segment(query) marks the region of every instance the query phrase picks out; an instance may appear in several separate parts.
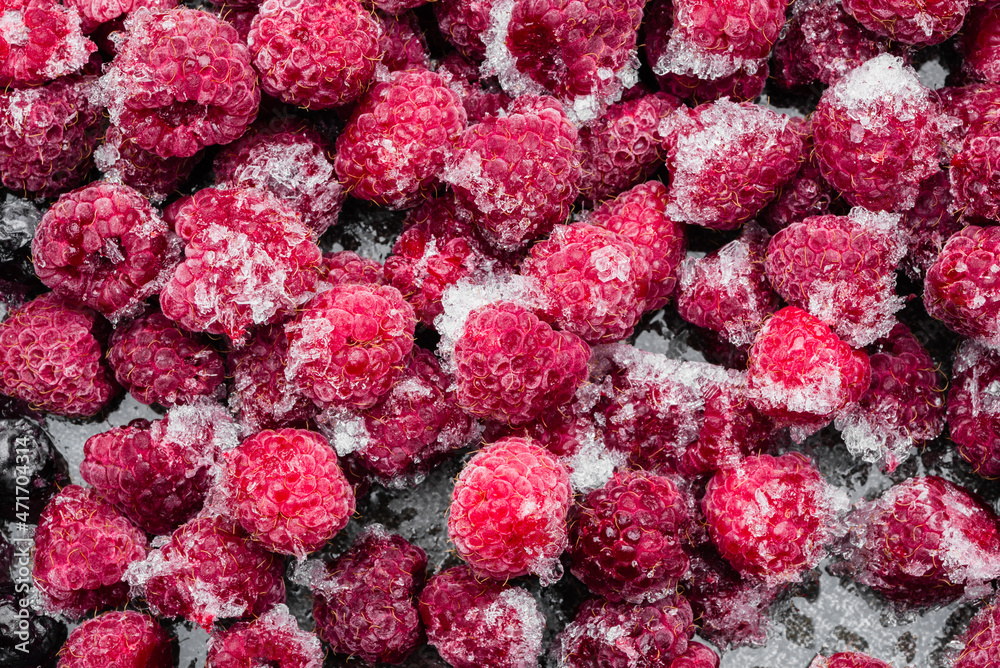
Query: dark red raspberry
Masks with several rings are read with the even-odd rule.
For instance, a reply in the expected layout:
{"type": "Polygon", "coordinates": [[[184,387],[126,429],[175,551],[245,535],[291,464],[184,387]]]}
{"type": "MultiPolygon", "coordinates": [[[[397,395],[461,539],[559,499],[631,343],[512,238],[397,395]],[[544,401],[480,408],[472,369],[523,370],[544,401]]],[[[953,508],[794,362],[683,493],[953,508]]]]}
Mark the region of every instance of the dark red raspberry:
{"type": "Polygon", "coordinates": [[[480,66],[459,53],[455,52],[448,55],[438,64],[437,72],[444,76],[449,85],[461,98],[470,124],[477,123],[489,116],[502,115],[509,107],[512,102],[511,96],[504,92],[495,77],[481,77],[480,66]]]}
{"type": "Polygon", "coordinates": [[[950,437],[955,443],[961,456],[972,464],[975,471],[981,475],[991,477],[1000,477],[1000,390],[1000,353],[976,341],[968,340],[963,342],[956,352],[947,400],[947,419],[950,437]]]}
{"type": "Polygon", "coordinates": [[[260,99],[257,77],[250,64],[250,52],[231,25],[204,11],[182,8],[157,13],[141,8],[129,14],[125,39],[101,84],[112,122],[141,149],[153,152],[162,158],[190,157],[206,146],[228,143],[240,137],[256,116],[260,99]]]}
{"type": "Polygon", "coordinates": [[[38,409],[66,416],[86,417],[98,413],[119,390],[110,371],[102,361],[100,316],[90,310],[70,305],[52,293],[47,293],[10,312],[0,326],[0,392],[23,400],[38,409]]]}
{"type": "Polygon", "coordinates": [[[980,227],[969,225],[950,237],[933,265],[929,268],[925,279],[923,301],[928,314],[942,321],[953,331],[994,347],[1000,344],[1000,275],[994,269],[1000,259],[1000,227],[980,227]]]}
{"type": "Polygon", "coordinates": [[[324,652],[320,641],[314,633],[300,630],[297,620],[289,614],[288,609],[284,604],[279,604],[262,616],[251,622],[242,622],[210,639],[205,668],[246,668],[256,663],[284,668],[322,668],[324,652]]]}
{"type": "Polygon", "coordinates": [[[479,668],[486,665],[501,668],[525,668],[536,665],[542,650],[542,642],[546,621],[533,597],[525,589],[489,580],[479,581],[468,566],[459,566],[440,572],[430,580],[420,596],[420,615],[426,627],[428,641],[453,668],[479,668]]]}
{"type": "Polygon", "coordinates": [[[40,518],[35,536],[34,580],[47,611],[77,618],[88,612],[121,606],[128,601],[128,586],[121,579],[130,563],[142,560],[147,555],[148,543],[145,534],[100,497],[96,491],[75,485],[68,485],[50,501],[40,518]]]}
{"type": "Polygon", "coordinates": [[[953,198],[950,191],[949,173],[942,171],[922,182],[914,207],[904,214],[901,227],[909,233],[905,235],[907,254],[902,261],[902,267],[908,276],[916,280],[922,280],[928,269],[932,266],[949,238],[964,227],[965,223],[954,211],[953,198]]]}
{"type": "MultiPolygon", "coordinates": [[[[1000,84],[1000,11],[994,6],[974,7],[970,13],[966,29],[958,42],[963,56],[962,70],[970,79],[1000,84]]],[[[947,5],[964,5],[968,7],[968,3],[961,0],[951,0],[940,4],[947,5]]]]}
{"type": "Polygon", "coordinates": [[[862,653],[858,652],[841,652],[828,657],[819,655],[814,659],[808,668],[892,668],[890,664],[862,653]]]}
{"type": "Polygon", "coordinates": [[[679,108],[661,124],[660,130],[668,150],[667,161],[670,177],[668,215],[675,219],[715,229],[733,230],[757,214],[797,172],[802,158],[802,141],[788,117],[751,103],[735,103],[725,98],[693,109],[679,108]]]}
{"type": "Polygon", "coordinates": [[[748,371],[748,384],[751,400],[761,413],[775,419],[778,426],[788,425],[797,428],[793,434],[798,440],[827,424],[845,407],[860,400],[870,384],[871,368],[868,356],[862,351],[854,350],[835,335],[826,323],[798,308],[789,306],[784,308],[766,321],[751,347],[748,371]]]}
{"type": "Polygon", "coordinates": [[[201,152],[189,157],[176,157],[162,158],[155,154],[140,148],[135,139],[127,136],[120,127],[110,126],[105,133],[103,142],[94,152],[94,160],[98,169],[111,181],[119,181],[135,189],[153,202],[159,203],[165,200],[172,194],[186,181],[202,156],[201,152]]]}
{"type": "Polygon", "coordinates": [[[994,661],[1000,648],[1000,606],[995,598],[987,605],[980,609],[970,622],[968,627],[958,640],[962,648],[954,657],[953,668],[989,668],[994,661]]]}
{"type": "Polygon", "coordinates": [[[314,298],[285,328],[289,344],[285,377],[303,394],[322,407],[336,406],[340,407],[367,408],[373,406],[391,387],[412,348],[416,321],[412,309],[396,288],[367,284],[340,284],[314,298]]]}
{"type": "Polygon", "coordinates": [[[245,341],[248,327],[276,322],[309,300],[316,283],[321,256],[312,234],[293,210],[268,192],[250,188],[206,188],[187,199],[176,212],[174,226],[177,233],[186,242],[185,257],[161,291],[160,302],[164,314],[189,331],[226,335],[237,345],[245,341]]]}
{"type": "Polygon", "coordinates": [[[171,668],[174,664],[171,647],[171,639],[160,625],[151,617],[134,611],[109,612],[88,620],[73,630],[59,654],[59,668],[171,668]]]}
{"type": "Polygon", "coordinates": [[[79,15],[69,8],[50,0],[4,0],[0,5],[0,13],[4,18],[0,30],[0,88],[6,89],[12,86],[36,86],[80,70],[87,62],[89,57],[97,48],[95,44],[84,37],[81,31],[79,15]]]}
{"type": "Polygon", "coordinates": [[[646,250],[651,269],[651,279],[648,293],[646,311],[661,309],[673,294],[677,283],[677,269],[685,254],[687,245],[686,226],[668,216],[665,211],[669,200],[666,185],[654,180],[636,186],[596,208],[589,219],[591,223],[617,233],[629,239],[638,247],[646,250]]]}
{"type": "Polygon", "coordinates": [[[433,190],[447,158],[466,126],[467,115],[458,95],[448,87],[440,75],[424,68],[392,72],[385,81],[380,81],[361,99],[345,129],[337,139],[337,150],[334,165],[341,182],[353,196],[397,209],[409,208],[433,190]]]}
{"type": "Polygon", "coordinates": [[[465,131],[447,164],[442,178],[452,185],[458,202],[469,209],[478,232],[495,247],[508,251],[519,250],[532,240],[548,233],[555,224],[565,221],[577,196],[581,170],[577,148],[578,131],[566,117],[560,104],[552,98],[527,95],[516,98],[507,114],[489,116],[465,131]]]}
{"type": "Polygon", "coordinates": [[[905,211],[913,207],[921,182],[940,170],[939,161],[943,134],[948,124],[933,93],[919,82],[914,71],[899,57],[885,54],[871,59],[844,75],[825,91],[811,119],[815,150],[823,177],[852,204],[874,210],[905,211]]]}
{"type": "Polygon", "coordinates": [[[963,488],[936,476],[911,478],[890,488],[875,500],[862,504],[847,521],[851,529],[843,566],[857,581],[874,589],[893,602],[905,607],[922,607],[943,605],[962,597],[969,599],[981,598],[992,591],[989,581],[1000,576],[1000,535],[997,528],[997,517],[991,509],[963,488]]]}
{"type": "Polygon", "coordinates": [[[487,34],[491,24],[491,12],[496,0],[439,0],[434,3],[434,11],[442,36],[468,56],[479,60],[487,53],[483,39],[487,34]]]}
{"type": "Polygon", "coordinates": [[[133,563],[125,574],[135,596],[142,596],[157,615],[165,617],[183,617],[210,631],[215,620],[259,617],[276,604],[285,600],[284,567],[281,559],[250,539],[235,521],[219,516],[202,516],[182,525],[157,549],[153,550],[145,560],[133,563]]]}
{"type": "Polygon", "coordinates": [[[352,251],[342,251],[335,253],[324,253],[319,271],[320,275],[317,292],[322,292],[334,285],[347,284],[370,284],[377,285],[384,284],[382,265],[375,261],[358,255],[352,251]]]}
{"type": "Polygon", "coordinates": [[[956,152],[961,149],[961,142],[968,130],[986,119],[996,120],[1000,114],[1000,83],[973,83],[966,86],[956,87],[945,87],[938,90],[945,113],[962,121],[946,135],[946,152],[956,152]]]}
{"type": "Polygon", "coordinates": [[[822,175],[814,148],[811,126],[808,120],[793,117],[789,122],[801,135],[803,143],[803,160],[796,175],[783,186],[778,195],[761,213],[760,221],[769,232],[773,234],[794,222],[800,221],[806,217],[825,214],[830,212],[838,195],[822,175]]]}
{"type": "Polygon", "coordinates": [[[427,556],[422,549],[409,543],[398,535],[387,533],[381,525],[373,524],[363,530],[349,550],[326,566],[326,571],[317,582],[312,583],[315,599],[313,614],[319,635],[328,642],[334,653],[355,655],[372,664],[381,663],[399,664],[423,641],[423,631],[419,615],[417,596],[426,579],[427,556]]]}
{"type": "MultiPolygon", "coordinates": [[[[93,77],[68,77],[40,87],[0,93],[0,182],[13,192],[43,197],[52,197],[79,185],[93,166],[92,154],[100,134],[101,116],[99,107],[91,103],[88,96],[94,85],[93,77]]],[[[0,45],[3,39],[0,27],[0,45]]]]}
{"type": "Polygon", "coordinates": [[[477,576],[504,580],[531,573],[550,583],[561,575],[559,557],[567,546],[567,514],[572,499],[567,470],[552,454],[530,439],[509,437],[484,447],[467,463],[456,480],[449,511],[448,534],[458,553],[477,576]]]}
{"type": "Polygon", "coordinates": [[[586,600],[574,619],[557,638],[559,665],[568,668],[648,668],[673,667],[672,661],[685,653],[694,630],[693,617],[690,604],[677,593],[657,602],[639,605],[609,602],[598,598],[586,600]]]}
{"type": "Polygon", "coordinates": [[[465,322],[454,348],[454,359],[458,404],[470,414],[514,425],[530,422],[549,409],[568,403],[578,388],[587,379],[587,362],[590,355],[589,346],[574,334],[556,331],[525,308],[512,302],[498,302],[473,311],[465,322]]]}
{"type": "Polygon", "coordinates": [[[969,125],[950,162],[949,178],[954,201],[952,207],[959,213],[969,217],[977,217],[993,220],[1000,215],[1000,171],[997,167],[997,160],[1000,155],[1000,125],[996,116],[990,113],[969,125]]]}
{"type": "Polygon", "coordinates": [[[377,18],[357,0],[265,0],[254,20],[247,39],[255,68],[261,73],[261,84],[265,92],[287,103],[312,109],[324,109],[342,105],[358,98],[366,90],[383,55],[379,40],[381,32],[377,18]]]}
{"type": "Polygon", "coordinates": [[[90,437],[84,445],[84,460],[80,466],[80,475],[120,512],[148,533],[161,536],[170,533],[200,510],[215,476],[214,468],[224,449],[233,448],[237,442],[237,429],[228,412],[220,406],[206,402],[171,409],[165,418],[152,423],[141,419],[90,437]]]}
{"type": "Polygon", "coordinates": [[[571,520],[570,546],[571,572],[593,592],[612,601],[637,604],[655,602],[674,592],[680,579],[688,569],[688,559],[681,546],[690,520],[685,501],[671,479],[642,471],[619,471],[603,488],[591,492],[575,507],[571,520]]]}
{"type": "Polygon", "coordinates": [[[741,69],[733,74],[715,79],[704,79],[697,77],[670,73],[657,77],[661,88],[665,92],[696,105],[711,102],[726,97],[738,102],[752,102],[758,98],[763,91],[769,75],[769,67],[766,61],[759,65],[752,75],[741,69]]]}
{"type": "Polygon", "coordinates": [[[906,45],[924,46],[943,42],[961,28],[971,4],[970,0],[933,0],[929,2],[910,0],[844,0],[844,9],[868,30],[906,45]]]}
{"type": "Polygon", "coordinates": [[[394,16],[380,12],[376,12],[381,29],[380,48],[383,52],[382,64],[392,71],[420,68],[427,69],[431,68],[431,61],[423,30],[416,15],[411,12],[405,12],[394,16]]]}
{"type": "Polygon", "coordinates": [[[720,657],[714,650],[703,644],[693,641],[688,644],[688,648],[686,652],[673,660],[668,668],[719,668],[720,662],[720,657]]]}

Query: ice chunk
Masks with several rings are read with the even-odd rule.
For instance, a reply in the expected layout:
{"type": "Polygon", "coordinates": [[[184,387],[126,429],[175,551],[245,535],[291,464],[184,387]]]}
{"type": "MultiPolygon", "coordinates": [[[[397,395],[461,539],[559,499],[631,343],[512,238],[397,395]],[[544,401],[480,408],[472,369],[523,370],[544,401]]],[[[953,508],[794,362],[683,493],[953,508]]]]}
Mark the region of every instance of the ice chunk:
{"type": "Polygon", "coordinates": [[[506,43],[509,26],[516,0],[498,0],[492,4],[490,12],[490,24],[482,38],[486,48],[486,57],[481,66],[481,77],[486,78],[496,75],[501,86],[512,98],[525,94],[543,95],[548,94],[543,87],[518,70],[516,58],[510,52],[506,43]]]}
{"type": "Polygon", "coordinates": [[[320,432],[325,436],[337,453],[338,457],[345,457],[350,454],[364,449],[367,445],[370,437],[366,427],[364,417],[349,410],[334,408],[329,408],[315,418],[320,432]]]}

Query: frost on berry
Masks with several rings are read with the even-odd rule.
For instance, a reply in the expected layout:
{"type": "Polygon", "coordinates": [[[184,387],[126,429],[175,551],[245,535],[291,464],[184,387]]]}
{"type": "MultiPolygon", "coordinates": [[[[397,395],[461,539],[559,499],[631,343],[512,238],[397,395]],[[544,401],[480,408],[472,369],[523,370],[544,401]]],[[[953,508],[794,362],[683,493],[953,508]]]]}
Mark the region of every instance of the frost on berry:
{"type": "Polygon", "coordinates": [[[97,49],[96,45],[82,35],[80,16],[76,10],[50,0],[3,0],[0,4],[0,88],[35,86],[78,71],[86,64],[91,54],[97,49]]]}
{"type": "Polygon", "coordinates": [[[844,0],[844,8],[866,29],[900,43],[918,47],[943,42],[961,28],[972,3],[968,0],[934,0],[927,2],[915,2],[911,0],[844,0]]]}
{"type": "Polygon", "coordinates": [[[989,111],[966,126],[964,135],[955,146],[956,151],[950,162],[949,176],[951,194],[954,199],[951,209],[957,214],[962,214],[974,220],[978,217],[993,220],[1000,214],[1000,172],[997,168],[997,157],[1000,153],[1000,129],[995,112],[989,111]]]}
{"type": "Polygon", "coordinates": [[[974,470],[981,475],[991,477],[1000,475],[1000,393],[1000,353],[976,341],[968,340],[962,343],[956,352],[947,403],[947,418],[950,438],[956,443],[960,455],[973,465],[974,470]]]}
{"type": "Polygon", "coordinates": [[[81,17],[84,32],[101,34],[102,24],[106,24],[141,7],[145,7],[154,10],[168,10],[178,6],[176,0],[68,0],[65,4],[78,10],[81,17]]]}
{"type": "Polygon", "coordinates": [[[212,635],[209,640],[206,668],[239,668],[255,662],[268,662],[290,668],[322,668],[324,653],[320,640],[314,633],[300,630],[298,622],[290,613],[286,605],[278,604],[265,614],[250,622],[241,622],[229,629],[212,635]]]}
{"type": "Polygon", "coordinates": [[[905,232],[907,253],[902,262],[902,268],[911,279],[922,280],[937,258],[949,238],[965,226],[961,216],[954,214],[953,198],[950,190],[949,173],[942,171],[927,179],[922,183],[914,207],[904,214],[901,224],[905,232]]]}
{"type": "Polygon", "coordinates": [[[989,665],[995,658],[1000,647],[1000,605],[995,597],[988,604],[982,607],[969,623],[968,627],[962,635],[957,639],[961,649],[956,648],[952,656],[954,660],[953,668],[982,668],[989,665]]]}
{"type": "Polygon", "coordinates": [[[190,157],[176,157],[162,158],[156,154],[140,147],[135,138],[129,136],[119,127],[109,126],[103,138],[103,142],[94,150],[94,162],[108,181],[124,184],[133,188],[154,203],[162,203],[186,181],[202,156],[201,151],[190,157]]]}
{"type": "Polygon", "coordinates": [[[810,664],[808,668],[892,668],[890,664],[862,653],[858,652],[840,652],[828,657],[821,655],[817,655],[810,664]]]}
{"type": "Polygon", "coordinates": [[[75,628],[60,651],[58,664],[60,668],[89,668],[100,665],[127,668],[140,665],[149,668],[169,668],[174,664],[171,645],[172,639],[153,617],[133,611],[112,611],[89,619],[75,628]]]}

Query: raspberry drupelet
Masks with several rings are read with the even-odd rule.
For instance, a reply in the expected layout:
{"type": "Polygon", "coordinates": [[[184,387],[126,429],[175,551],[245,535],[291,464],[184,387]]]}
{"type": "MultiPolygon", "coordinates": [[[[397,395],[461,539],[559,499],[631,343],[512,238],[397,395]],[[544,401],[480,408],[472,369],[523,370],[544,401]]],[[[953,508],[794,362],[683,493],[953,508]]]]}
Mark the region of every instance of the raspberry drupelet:
{"type": "Polygon", "coordinates": [[[135,611],[116,611],[106,613],[88,620],[73,630],[59,654],[58,668],[170,668],[174,665],[171,648],[171,639],[155,619],[135,611]]]}
{"type": "Polygon", "coordinates": [[[995,659],[1000,648],[1000,605],[995,598],[977,612],[970,622],[968,627],[958,640],[962,647],[954,656],[953,668],[987,668],[995,659]]]}

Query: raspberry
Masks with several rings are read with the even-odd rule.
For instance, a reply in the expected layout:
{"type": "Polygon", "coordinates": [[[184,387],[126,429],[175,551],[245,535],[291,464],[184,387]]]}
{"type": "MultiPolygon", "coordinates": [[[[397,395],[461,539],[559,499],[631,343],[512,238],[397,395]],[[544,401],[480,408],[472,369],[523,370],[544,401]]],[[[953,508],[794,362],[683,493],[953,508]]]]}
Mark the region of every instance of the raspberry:
{"type": "Polygon", "coordinates": [[[155,13],[140,7],[128,16],[125,39],[101,84],[113,125],[117,127],[141,149],[155,153],[161,158],[190,157],[206,146],[229,143],[241,136],[257,114],[260,98],[257,76],[250,65],[250,53],[232,26],[207,12],[185,8],[155,13]]]}
{"type": "Polygon", "coordinates": [[[396,289],[388,286],[344,284],[337,285],[313,299],[285,328],[289,344],[285,378],[321,407],[338,406],[362,408],[372,407],[389,390],[412,348],[416,321],[413,310],[396,289]]]}
{"type": "Polygon", "coordinates": [[[420,615],[426,627],[428,641],[453,668],[478,668],[482,666],[494,666],[498,668],[528,668],[538,664],[546,622],[534,599],[525,589],[488,580],[479,581],[467,565],[443,570],[431,579],[420,596],[420,615]]]}
{"type": "Polygon", "coordinates": [[[81,476],[126,517],[147,532],[156,535],[168,534],[200,510],[214,478],[214,465],[222,450],[236,444],[236,428],[229,414],[223,407],[204,402],[190,406],[171,409],[165,418],[152,423],[141,419],[90,437],[84,445],[84,460],[80,466],[81,476]]]}
{"type": "Polygon", "coordinates": [[[265,92],[287,103],[312,109],[325,109],[342,105],[358,98],[366,90],[383,55],[379,41],[381,32],[377,18],[357,0],[267,0],[261,4],[259,14],[254,19],[247,39],[255,68],[261,73],[261,83],[265,92]]]}
{"type": "Polygon", "coordinates": [[[554,225],[567,219],[572,204],[577,196],[581,170],[576,147],[578,132],[566,117],[560,104],[552,98],[524,95],[513,102],[507,115],[491,115],[466,130],[446,165],[443,179],[452,185],[459,203],[469,209],[478,232],[492,245],[507,251],[519,250],[532,240],[548,233],[554,225]]]}
{"type": "MultiPolygon", "coordinates": [[[[1000,50],[998,50],[997,42],[1000,35],[1000,14],[995,7],[976,7],[970,13],[966,29],[958,42],[963,56],[962,70],[970,79],[1000,84],[1000,50]]],[[[946,5],[963,5],[968,8],[969,3],[958,0],[940,3],[946,5]]]]}
{"type": "Polygon", "coordinates": [[[828,423],[849,404],[859,401],[869,386],[871,375],[870,361],[864,352],[855,350],[838,338],[822,321],[798,308],[790,306],[782,309],[764,323],[751,348],[748,371],[748,384],[751,400],[762,414],[774,418],[778,426],[791,425],[797,427],[793,437],[803,437],[828,423]]]}
{"type": "Polygon", "coordinates": [[[970,216],[976,216],[992,220],[1000,214],[1000,171],[996,167],[997,156],[1000,155],[1000,130],[996,116],[990,114],[969,125],[950,162],[949,178],[954,202],[952,206],[955,211],[970,216]]]}
{"type": "Polygon", "coordinates": [[[442,76],[424,69],[392,72],[386,81],[380,81],[361,99],[345,129],[337,140],[337,152],[334,164],[338,177],[353,196],[397,209],[408,208],[432,190],[448,155],[466,126],[466,113],[457,94],[447,87],[442,76]]]}
{"type": "Polygon", "coordinates": [[[13,85],[36,86],[79,70],[87,63],[89,57],[97,48],[95,44],[83,36],[78,15],[72,9],[48,0],[4,0],[0,5],[0,13],[4,18],[0,31],[0,88],[6,89],[13,85]]]}
{"type": "Polygon", "coordinates": [[[947,419],[950,437],[958,447],[959,454],[973,465],[974,470],[981,475],[991,477],[1000,476],[1000,418],[1000,385],[996,385],[1000,377],[1000,353],[972,340],[965,340],[956,352],[953,368],[953,373],[947,399],[947,419]]]}
{"type": "Polygon", "coordinates": [[[383,267],[376,261],[362,257],[351,251],[343,251],[336,253],[324,253],[320,269],[320,280],[317,292],[324,291],[333,285],[348,284],[365,284],[380,285],[386,283],[383,279],[383,267]]]}
{"type": "Polygon", "coordinates": [[[961,87],[946,87],[938,90],[945,113],[958,119],[962,122],[946,136],[946,142],[959,146],[949,146],[948,150],[956,152],[960,149],[961,140],[969,129],[983,120],[997,118],[1000,113],[1000,84],[988,83],[974,83],[961,87]]]}
{"type": "Polygon", "coordinates": [[[831,210],[838,195],[822,176],[814,148],[811,125],[806,119],[793,118],[790,123],[801,136],[803,143],[803,160],[798,171],[781,189],[778,195],[761,213],[761,222],[769,232],[773,234],[794,222],[802,221],[806,217],[836,212],[831,210]]]}
{"type": "Polygon", "coordinates": [[[928,315],[944,322],[951,330],[984,343],[991,347],[1000,347],[1000,278],[993,269],[1000,257],[1000,227],[980,227],[969,225],[948,239],[940,254],[926,273],[923,300],[928,315]]]}
{"type": "Polygon", "coordinates": [[[920,83],[914,71],[899,57],[883,53],[844,75],[825,91],[811,120],[816,153],[822,174],[851,204],[872,210],[905,211],[913,207],[921,182],[938,171],[940,146],[947,123],[932,92],[920,83]]]}
{"type": "Polygon", "coordinates": [[[851,533],[845,549],[845,570],[851,571],[857,581],[874,589],[891,601],[905,607],[922,607],[943,605],[960,598],[975,599],[992,592],[989,582],[1000,575],[1000,540],[995,513],[963,488],[936,476],[914,477],[890,488],[875,500],[862,504],[849,519],[851,533]]]}
{"type": "Polygon", "coordinates": [[[149,616],[133,611],[109,612],[88,620],[73,630],[60,653],[59,668],[169,668],[174,665],[171,647],[171,639],[159,624],[149,616]]]}
{"type": "Polygon", "coordinates": [[[96,491],[69,484],[52,499],[40,517],[35,539],[34,581],[41,595],[46,610],[72,617],[79,617],[90,611],[121,606],[127,602],[128,586],[121,581],[128,564],[145,558],[148,548],[146,536],[110,505],[101,499],[96,491]]]}
{"type": "Polygon", "coordinates": [[[689,519],[685,501],[671,479],[642,471],[619,471],[604,487],[590,493],[577,505],[571,518],[570,546],[571,572],[594,593],[611,601],[636,604],[651,603],[662,599],[675,590],[678,582],[688,569],[688,559],[682,548],[682,537],[687,532],[689,519]]]}
{"type": "Polygon", "coordinates": [[[574,619],[559,636],[559,665],[568,668],[586,668],[594,666],[609,668],[643,668],[674,667],[673,660],[685,654],[694,629],[691,607],[681,596],[674,594],[655,603],[636,605],[625,603],[610,603],[601,599],[586,600],[574,619]]]}
{"type": "Polygon", "coordinates": [[[285,600],[285,588],[282,576],[284,569],[282,560],[251,540],[235,521],[219,516],[203,516],[190,521],[179,528],[144,560],[131,565],[125,575],[134,596],[144,596],[151,609],[161,617],[183,617],[209,631],[216,619],[259,617],[276,604],[285,600]]]}
{"type": "Polygon", "coordinates": [[[92,154],[100,134],[101,116],[99,108],[89,102],[88,96],[93,84],[93,77],[67,77],[41,87],[0,93],[0,181],[9,190],[41,197],[51,197],[75,187],[83,181],[93,165],[92,154]]]}
{"type": "Polygon", "coordinates": [[[903,44],[921,46],[942,43],[961,28],[971,4],[970,0],[937,0],[933,2],[916,2],[912,0],[845,0],[844,7],[860,24],[869,30],[903,44]]]}
{"type": "Polygon", "coordinates": [[[736,102],[752,102],[758,98],[763,91],[769,75],[769,66],[765,60],[752,75],[741,69],[733,74],[715,79],[704,79],[697,77],[670,73],[657,77],[663,91],[695,105],[711,102],[726,97],[736,102]]]}
{"type": "MultiPolygon", "coordinates": [[[[67,462],[53,444],[41,423],[26,417],[0,420],[0,518],[7,520],[37,523],[39,516],[54,494],[70,483],[67,462]]],[[[9,578],[9,568],[4,568],[3,550],[0,548],[0,592],[2,592],[4,579],[9,578]]]]}
{"type": "MultiPolygon", "coordinates": [[[[65,6],[77,8],[80,15],[84,32],[89,33],[96,32],[100,35],[101,24],[106,24],[134,11],[140,7],[144,7],[153,10],[170,10],[177,6],[176,0],[68,0],[65,6]]],[[[115,21],[120,29],[120,21],[115,21]]]]}
{"type": "Polygon", "coordinates": [[[827,657],[819,655],[814,659],[808,668],[891,668],[890,664],[858,652],[843,652],[827,657]]]}
{"type": "Polygon", "coordinates": [[[482,39],[490,28],[491,12],[496,0],[438,0],[434,5],[434,11],[442,36],[466,55],[477,60],[481,59],[487,51],[482,39]]]}
{"type": "Polygon", "coordinates": [[[660,181],[650,181],[638,185],[595,208],[588,222],[624,236],[646,252],[651,269],[650,287],[647,296],[647,311],[657,310],[663,307],[674,293],[677,282],[677,269],[685,254],[687,243],[686,226],[666,215],[668,196],[666,187],[660,181]]]}
{"type": "Polygon", "coordinates": [[[735,229],[758,213],[797,172],[802,155],[802,141],[787,117],[751,103],[738,104],[726,98],[692,109],[680,108],[664,120],[659,129],[668,149],[667,160],[670,177],[668,215],[677,220],[722,230],[735,229]]]}
{"type": "Polygon", "coordinates": [[[320,641],[313,633],[300,630],[296,619],[289,614],[288,609],[284,604],[279,604],[263,615],[251,622],[243,622],[211,638],[205,668],[244,668],[255,663],[271,664],[283,668],[322,668],[324,653],[320,641]]]}
{"type": "Polygon", "coordinates": [[[119,181],[135,189],[145,197],[156,203],[164,201],[186,181],[202,156],[201,152],[189,157],[176,157],[162,158],[155,154],[140,148],[135,139],[126,135],[120,127],[110,126],[107,130],[102,143],[94,152],[94,160],[97,167],[109,181],[119,181]]]}
{"type": "Polygon", "coordinates": [[[248,327],[275,322],[310,299],[316,280],[321,254],[310,233],[293,210],[269,193],[250,188],[207,188],[196,193],[177,210],[174,225],[179,236],[186,241],[185,258],[162,289],[160,300],[163,313],[187,330],[227,335],[236,345],[245,342],[248,327]]]}
{"type": "Polygon", "coordinates": [[[719,668],[720,662],[720,658],[718,654],[707,646],[693,641],[688,644],[688,648],[686,652],[678,657],[670,664],[670,668],[719,668]]]}
{"type": "Polygon", "coordinates": [[[12,311],[0,325],[0,392],[23,400],[40,410],[67,416],[87,417],[98,413],[118,391],[111,374],[103,362],[100,342],[101,328],[97,314],[90,310],[70,305],[53,293],[47,293],[12,311]]]}
{"type": "Polygon", "coordinates": [[[432,65],[425,37],[417,16],[411,12],[405,12],[394,16],[380,12],[376,12],[382,32],[380,47],[384,54],[382,61],[389,71],[405,70],[413,68],[429,69],[432,65]]]}
{"type": "Polygon", "coordinates": [[[427,557],[422,549],[409,543],[398,535],[386,533],[377,523],[363,530],[349,550],[326,566],[326,572],[314,587],[315,601],[313,613],[319,635],[329,643],[333,652],[356,655],[370,663],[401,663],[424,640],[417,605],[417,593],[426,580],[427,557]]]}
{"type": "Polygon", "coordinates": [[[301,560],[307,554],[320,548],[346,525],[355,508],[354,493],[339,466],[336,454],[322,435],[305,430],[284,429],[277,431],[261,431],[225,454],[227,501],[230,512],[253,537],[271,551],[298,556],[301,560]]]}
{"type": "Polygon", "coordinates": [[[529,422],[548,410],[569,402],[576,390],[587,379],[587,363],[590,353],[588,345],[574,334],[554,331],[549,325],[524,308],[512,302],[498,302],[472,311],[455,343],[454,358],[458,405],[471,414],[516,426],[529,422]]]}
{"type": "Polygon", "coordinates": [[[902,263],[902,267],[908,276],[915,280],[922,280],[940,253],[949,238],[964,227],[964,222],[953,212],[953,200],[949,185],[949,173],[939,172],[922,183],[914,207],[903,215],[902,228],[906,230],[907,254],[902,263]]]}
{"type": "Polygon", "coordinates": [[[460,557],[464,559],[477,576],[503,580],[531,573],[539,576],[544,581],[553,581],[562,572],[557,560],[567,545],[566,517],[571,501],[568,474],[564,466],[547,451],[528,438],[508,437],[483,448],[466,464],[456,480],[449,512],[448,535],[460,557]]]}
{"type": "Polygon", "coordinates": [[[1000,607],[995,598],[974,616],[965,632],[958,640],[962,647],[961,651],[954,657],[953,668],[987,668],[995,658],[1000,647],[1000,607]]]}

